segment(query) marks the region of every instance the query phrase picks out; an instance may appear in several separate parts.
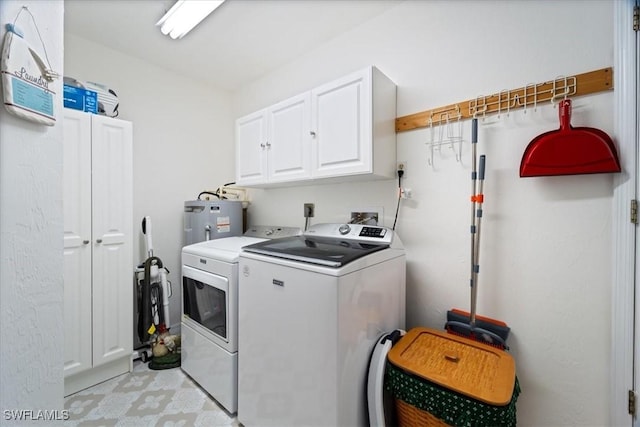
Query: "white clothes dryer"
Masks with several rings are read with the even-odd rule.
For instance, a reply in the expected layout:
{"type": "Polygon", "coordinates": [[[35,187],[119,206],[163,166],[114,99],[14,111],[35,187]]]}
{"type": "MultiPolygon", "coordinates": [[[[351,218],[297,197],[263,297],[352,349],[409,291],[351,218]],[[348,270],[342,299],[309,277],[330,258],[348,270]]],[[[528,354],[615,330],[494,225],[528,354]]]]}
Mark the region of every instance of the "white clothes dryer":
{"type": "Polygon", "coordinates": [[[181,330],[182,337],[181,358],[181,368],[230,413],[237,412],[238,344],[238,260],[242,247],[270,239],[301,234],[300,228],[290,227],[253,226],[242,236],[229,237],[206,241],[186,246],[182,249],[182,307],[181,330]]]}
{"type": "Polygon", "coordinates": [[[244,247],[239,259],[239,383],[238,419],[245,427],[264,426],[368,426],[366,391],[368,367],[373,349],[382,334],[405,327],[405,253],[401,242],[392,230],[384,227],[340,224],[320,224],[312,227],[300,236],[259,243],[244,247]]]}

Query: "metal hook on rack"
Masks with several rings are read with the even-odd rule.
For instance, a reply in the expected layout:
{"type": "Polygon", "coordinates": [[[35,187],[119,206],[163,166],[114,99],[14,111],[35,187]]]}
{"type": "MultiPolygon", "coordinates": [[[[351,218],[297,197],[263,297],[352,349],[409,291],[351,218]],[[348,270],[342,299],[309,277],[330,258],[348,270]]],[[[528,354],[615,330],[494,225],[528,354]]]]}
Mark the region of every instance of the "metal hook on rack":
{"type": "MultiPolygon", "coordinates": [[[[502,99],[502,95],[506,93],[506,115],[508,118],[510,114],[511,102],[510,104],[511,97],[510,90],[506,89],[502,89],[504,90],[501,90],[498,96],[498,101],[501,106],[503,101],[502,99]]],[[[500,118],[500,112],[497,117],[500,118]]]]}
{"type": "MultiPolygon", "coordinates": [[[[442,137],[442,126],[441,129],[441,144],[448,144],[450,149],[453,151],[457,162],[461,162],[461,155],[462,129],[461,116],[458,105],[456,107],[456,112],[455,123],[457,123],[458,130],[457,134],[454,129],[454,125],[452,124],[450,114],[449,112],[443,113],[445,117],[446,135],[443,139],[442,137]],[[458,152],[456,152],[454,144],[458,142],[458,152]]],[[[442,118],[441,121],[442,124],[442,118]]]]}
{"type": "Polygon", "coordinates": [[[475,100],[469,102],[469,115],[473,118],[477,118],[479,114],[482,114],[483,121],[486,117],[486,113],[488,108],[486,98],[487,97],[483,95],[479,95],[481,96],[477,96],[475,100]],[[482,101],[482,109],[479,109],[479,102],[480,98],[482,101]]]}
{"type": "Polygon", "coordinates": [[[522,104],[519,94],[518,96],[517,92],[513,97],[513,101],[511,102],[510,107],[511,108],[515,109],[523,105],[522,104]]]}
{"type": "Polygon", "coordinates": [[[443,143],[448,142],[452,133],[450,127],[449,112],[441,112],[438,122],[440,123],[439,128],[439,135],[438,142],[442,144],[443,143]],[[444,121],[444,126],[443,124],[444,121]],[[446,136],[445,134],[446,131],[446,136]]]}
{"type": "Polygon", "coordinates": [[[429,166],[434,167],[433,161],[434,147],[434,136],[433,119],[432,114],[431,114],[428,120],[428,129],[429,127],[430,140],[426,141],[425,144],[429,146],[430,153],[427,159],[427,162],[429,166]]]}
{"type": "Polygon", "coordinates": [[[429,145],[429,156],[427,160],[428,163],[433,169],[435,165],[434,156],[435,151],[440,149],[441,146],[446,145],[453,151],[457,162],[461,163],[462,127],[462,114],[458,105],[454,107],[438,111],[431,112],[428,121],[430,140],[425,143],[429,145]],[[456,122],[458,126],[457,133],[455,127],[456,122]],[[455,145],[457,142],[458,148],[457,153],[455,145]],[[438,126],[437,135],[435,126],[438,126]]]}
{"type": "Polygon", "coordinates": [[[501,118],[502,108],[502,95],[505,90],[501,90],[497,95],[497,114],[496,118],[499,119],[501,118]]]}
{"type": "Polygon", "coordinates": [[[537,89],[536,91],[537,85],[534,83],[530,83],[524,86],[524,109],[523,113],[526,114],[527,112],[527,107],[529,103],[528,98],[527,100],[528,90],[531,86],[533,89],[533,102],[534,106],[533,108],[535,113],[537,110],[537,89]]]}
{"type": "Polygon", "coordinates": [[[568,77],[564,76],[558,76],[552,83],[551,96],[550,101],[553,106],[557,100],[561,98],[566,100],[569,95],[573,95],[575,92],[575,76],[568,77]],[[562,92],[556,92],[561,88],[557,87],[557,83],[559,80],[563,82],[562,92]],[[574,82],[570,85],[569,83],[570,78],[574,82]]]}

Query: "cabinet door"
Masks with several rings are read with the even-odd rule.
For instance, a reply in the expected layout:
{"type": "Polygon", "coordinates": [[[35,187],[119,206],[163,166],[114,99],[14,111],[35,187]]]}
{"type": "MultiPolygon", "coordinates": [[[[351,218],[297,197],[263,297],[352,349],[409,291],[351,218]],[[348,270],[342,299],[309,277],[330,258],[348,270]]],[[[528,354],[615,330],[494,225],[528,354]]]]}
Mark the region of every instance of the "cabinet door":
{"type": "Polygon", "coordinates": [[[134,267],[132,261],[132,123],[101,116],[92,116],[92,165],[93,261],[93,365],[97,366],[132,353],[133,305],[132,291],[134,267]]]}
{"type": "Polygon", "coordinates": [[[240,185],[245,184],[257,184],[264,183],[267,178],[267,159],[266,155],[267,129],[267,118],[265,109],[236,120],[236,183],[240,185]]]}
{"type": "Polygon", "coordinates": [[[305,93],[279,103],[269,108],[267,114],[268,121],[267,156],[268,180],[272,182],[299,180],[310,177],[311,136],[310,131],[310,93],[305,93]]]}
{"type": "Polygon", "coordinates": [[[91,340],[92,334],[91,301],[92,295],[91,266],[91,115],[77,111],[64,109],[63,180],[64,249],[64,376],[70,375],[89,369],[92,364],[91,340]]]}
{"type": "Polygon", "coordinates": [[[313,176],[318,177],[336,176],[372,172],[372,113],[371,68],[350,75],[319,87],[312,91],[312,130],[315,134],[313,142],[312,160],[313,176]]]}

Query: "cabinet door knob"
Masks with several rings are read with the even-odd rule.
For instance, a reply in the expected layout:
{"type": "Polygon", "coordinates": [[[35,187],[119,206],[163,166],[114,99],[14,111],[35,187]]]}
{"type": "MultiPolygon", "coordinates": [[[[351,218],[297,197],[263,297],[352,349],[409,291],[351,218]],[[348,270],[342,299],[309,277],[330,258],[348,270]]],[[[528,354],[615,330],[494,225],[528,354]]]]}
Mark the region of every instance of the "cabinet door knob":
{"type": "Polygon", "coordinates": [[[268,142],[267,141],[266,146],[269,150],[271,148],[271,144],[268,142]]]}
{"type": "Polygon", "coordinates": [[[97,239],[96,242],[97,243],[99,244],[102,243],[102,239],[97,239]]]}
{"type": "Polygon", "coordinates": [[[317,136],[316,135],[316,132],[312,131],[310,131],[310,135],[313,137],[317,136]]]}
{"type": "Polygon", "coordinates": [[[83,240],[83,244],[86,245],[90,243],[90,241],[88,240],[83,240]]]}
{"type": "Polygon", "coordinates": [[[263,148],[265,148],[265,144],[263,143],[260,144],[261,148],[265,149],[263,148]]]}

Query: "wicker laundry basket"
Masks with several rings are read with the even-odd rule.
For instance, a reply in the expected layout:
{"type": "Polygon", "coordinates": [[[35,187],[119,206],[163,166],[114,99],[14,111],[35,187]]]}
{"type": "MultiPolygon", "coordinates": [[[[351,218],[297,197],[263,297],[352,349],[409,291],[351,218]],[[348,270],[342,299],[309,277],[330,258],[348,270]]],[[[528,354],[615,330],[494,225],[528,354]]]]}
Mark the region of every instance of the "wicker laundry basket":
{"type": "Polygon", "coordinates": [[[515,362],[509,353],[485,344],[465,338],[426,328],[413,328],[389,351],[385,387],[395,397],[399,425],[403,427],[418,426],[516,426],[516,401],[520,391],[515,372],[515,362]]]}

